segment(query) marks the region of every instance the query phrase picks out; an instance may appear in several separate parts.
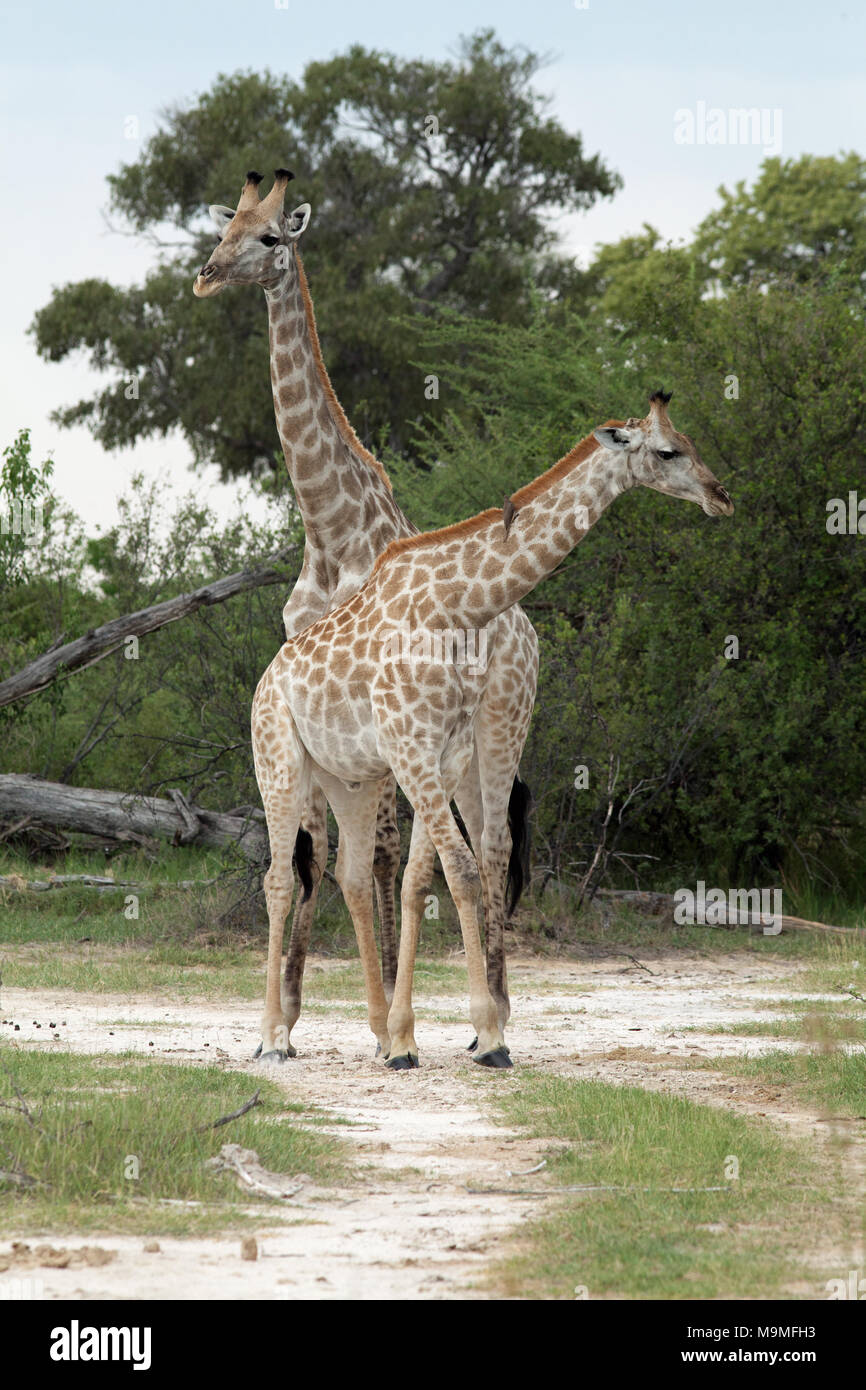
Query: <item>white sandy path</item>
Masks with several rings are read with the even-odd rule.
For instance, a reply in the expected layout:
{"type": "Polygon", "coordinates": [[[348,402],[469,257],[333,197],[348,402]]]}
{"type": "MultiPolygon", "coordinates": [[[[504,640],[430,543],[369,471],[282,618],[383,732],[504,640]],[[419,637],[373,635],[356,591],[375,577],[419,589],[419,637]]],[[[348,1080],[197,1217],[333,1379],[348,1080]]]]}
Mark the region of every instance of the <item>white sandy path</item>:
{"type": "MultiPolygon", "coordinates": [[[[310,1010],[293,1033],[300,1056],[267,1072],[293,1100],[307,1101],[354,1125],[334,1129],[355,1147],[361,1171],[358,1186],[326,1192],[306,1189],[283,1208],[285,1219],[257,1208],[260,1259],[241,1261],[239,1237],[160,1240],[160,1253],[144,1253],[142,1238],[106,1236],[97,1242],[119,1253],[112,1264],[99,1268],[27,1271],[43,1282],[45,1298],[167,1298],[462,1299],[486,1296],[479,1285],[492,1258],[502,1253],[522,1222],[544,1209],[545,1198],[470,1194],[468,1187],[544,1185],[544,1175],[520,1180],[508,1175],[532,1168],[545,1147],[492,1122],[486,1087],[506,1087],[520,1071],[487,1073],[467,1059],[468,1025],[438,1022],[431,1013],[460,1014],[464,1001],[424,996],[416,1031],[423,1065],[419,1071],[390,1073],[373,1059],[373,1040],[362,1017],[310,1010]],[[388,1170],[405,1170],[399,1179],[382,1176],[388,1170]]],[[[719,1099],[708,1080],[641,1060],[641,1049],[657,1063],[713,1053],[756,1052],[780,1045],[763,1038],[710,1037],[682,1030],[780,1016],[765,1007],[770,1000],[797,994],[797,967],[742,955],[707,959],[678,954],[648,961],[651,974],[623,958],[593,962],[517,960],[511,966],[513,1020],[508,1039],[517,1064],[549,1067],[578,1076],[594,1075],[719,1099]]],[[[165,1060],[212,1062],[249,1072],[252,1089],[260,1070],[250,1059],[261,1005],[250,1001],[188,1002],[3,989],[3,1039],[78,1052],[142,1051],[165,1060]]],[[[83,1242],[50,1233],[44,1238],[68,1248],[83,1242]]]]}

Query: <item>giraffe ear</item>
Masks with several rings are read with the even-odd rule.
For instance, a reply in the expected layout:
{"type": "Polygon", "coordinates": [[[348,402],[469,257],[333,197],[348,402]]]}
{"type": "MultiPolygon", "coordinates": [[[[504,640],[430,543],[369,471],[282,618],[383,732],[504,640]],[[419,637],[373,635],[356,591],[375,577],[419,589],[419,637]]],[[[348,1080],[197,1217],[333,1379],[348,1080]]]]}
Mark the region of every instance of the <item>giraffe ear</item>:
{"type": "Polygon", "coordinates": [[[234,210],[228,207],[217,205],[210,205],[208,210],[210,217],[221,237],[225,232],[230,222],[233,218],[235,214],[234,210]]]}
{"type": "Polygon", "coordinates": [[[311,215],[311,204],[303,203],[286,216],[289,238],[293,240],[298,239],[306,229],[311,215]]]}
{"type": "Polygon", "coordinates": [[[603,447],[611,451],[621,451],[630,447],[632,443],[632,436],[630,430],[614,427],[599,427],[593,431],[593,435],[603,447]]]}

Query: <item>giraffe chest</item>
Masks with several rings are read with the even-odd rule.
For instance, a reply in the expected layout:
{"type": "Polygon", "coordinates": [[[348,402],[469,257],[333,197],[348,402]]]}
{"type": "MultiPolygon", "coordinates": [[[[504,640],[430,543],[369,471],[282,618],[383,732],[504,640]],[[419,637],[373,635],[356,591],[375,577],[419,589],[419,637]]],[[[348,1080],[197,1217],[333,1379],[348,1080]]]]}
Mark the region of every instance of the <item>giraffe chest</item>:
{"type": "Polygon", "coordinates": [[[280,685],[302,742],[315,762],[333,775],[347,782],[378,780],[388,771],[379,756],[370,703],[370,685],[373,674],[373,665],[355,654],[353,645],[335,639],[325,622],[314,625],[296,644],[289,644],[283,649],[286,659],[280,678],[280,685]]]}

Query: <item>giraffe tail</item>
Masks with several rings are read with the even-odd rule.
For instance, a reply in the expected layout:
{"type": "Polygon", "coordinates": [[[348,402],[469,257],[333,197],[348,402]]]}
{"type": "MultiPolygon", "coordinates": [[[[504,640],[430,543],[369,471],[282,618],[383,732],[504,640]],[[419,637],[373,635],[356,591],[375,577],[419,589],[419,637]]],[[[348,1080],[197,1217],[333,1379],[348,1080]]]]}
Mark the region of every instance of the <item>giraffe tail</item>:
{"type": "Polygon", "coordinates": [[[515,777],[510,795],[508,811],[508,823],[512,841],[507,877],[506,900],[506,916],[511,917],[516,908],[524,888],[529,883],[531,838],[529,816],[532,806],[532,797],[529,787],[519,777],[515,777]]]}
{"type": "Polygon", "coordinates": [[[313,842],[311,834],[303,828],[299,828],[295,846],[295,863],[304,892],[301,901],[306,902],[311,897],[313,890],[312,864],[313,860],[313,842]]]}

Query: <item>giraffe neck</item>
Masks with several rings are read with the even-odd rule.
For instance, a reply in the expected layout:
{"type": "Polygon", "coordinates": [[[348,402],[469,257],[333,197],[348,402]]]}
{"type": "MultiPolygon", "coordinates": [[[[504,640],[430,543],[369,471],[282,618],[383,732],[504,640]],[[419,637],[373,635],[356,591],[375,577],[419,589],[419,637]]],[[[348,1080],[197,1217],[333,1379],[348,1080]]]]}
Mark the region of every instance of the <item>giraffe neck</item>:
{"type": "Polygon", "coordinates": [[[336,558],[356,541],[383,526],[380,550],[394,537],[412,532],[408,523],[402,528],[397,519],[401,515],[392,499],[390,483],[381,465],[357,439],[334,393],[322,360],[311,302],[300,257],[296,255],[278,284],[265,290],[268,309],[272,388],[277,426],[284,455],[309,543],[336,558]]]}
{"type": "Polygon", "coordinates": [[[432,589],[436,612],[425,619],[425,624],[480,629],[523,598],[556,569],[618,495],[634,485],[626,455],[606,450],[590,436],[543,476],[516,493],[512,499],[517,513],[506,536],[502,510],[488,511],[471,520],[391,547],[377,566],[377,575],[386,576],[390,558],[396,563],[396,581],[401,587],[408,582],[415,598],[432,589]],[[409,564],[409,574],[403,572],[401,559],[409,564]]]}

